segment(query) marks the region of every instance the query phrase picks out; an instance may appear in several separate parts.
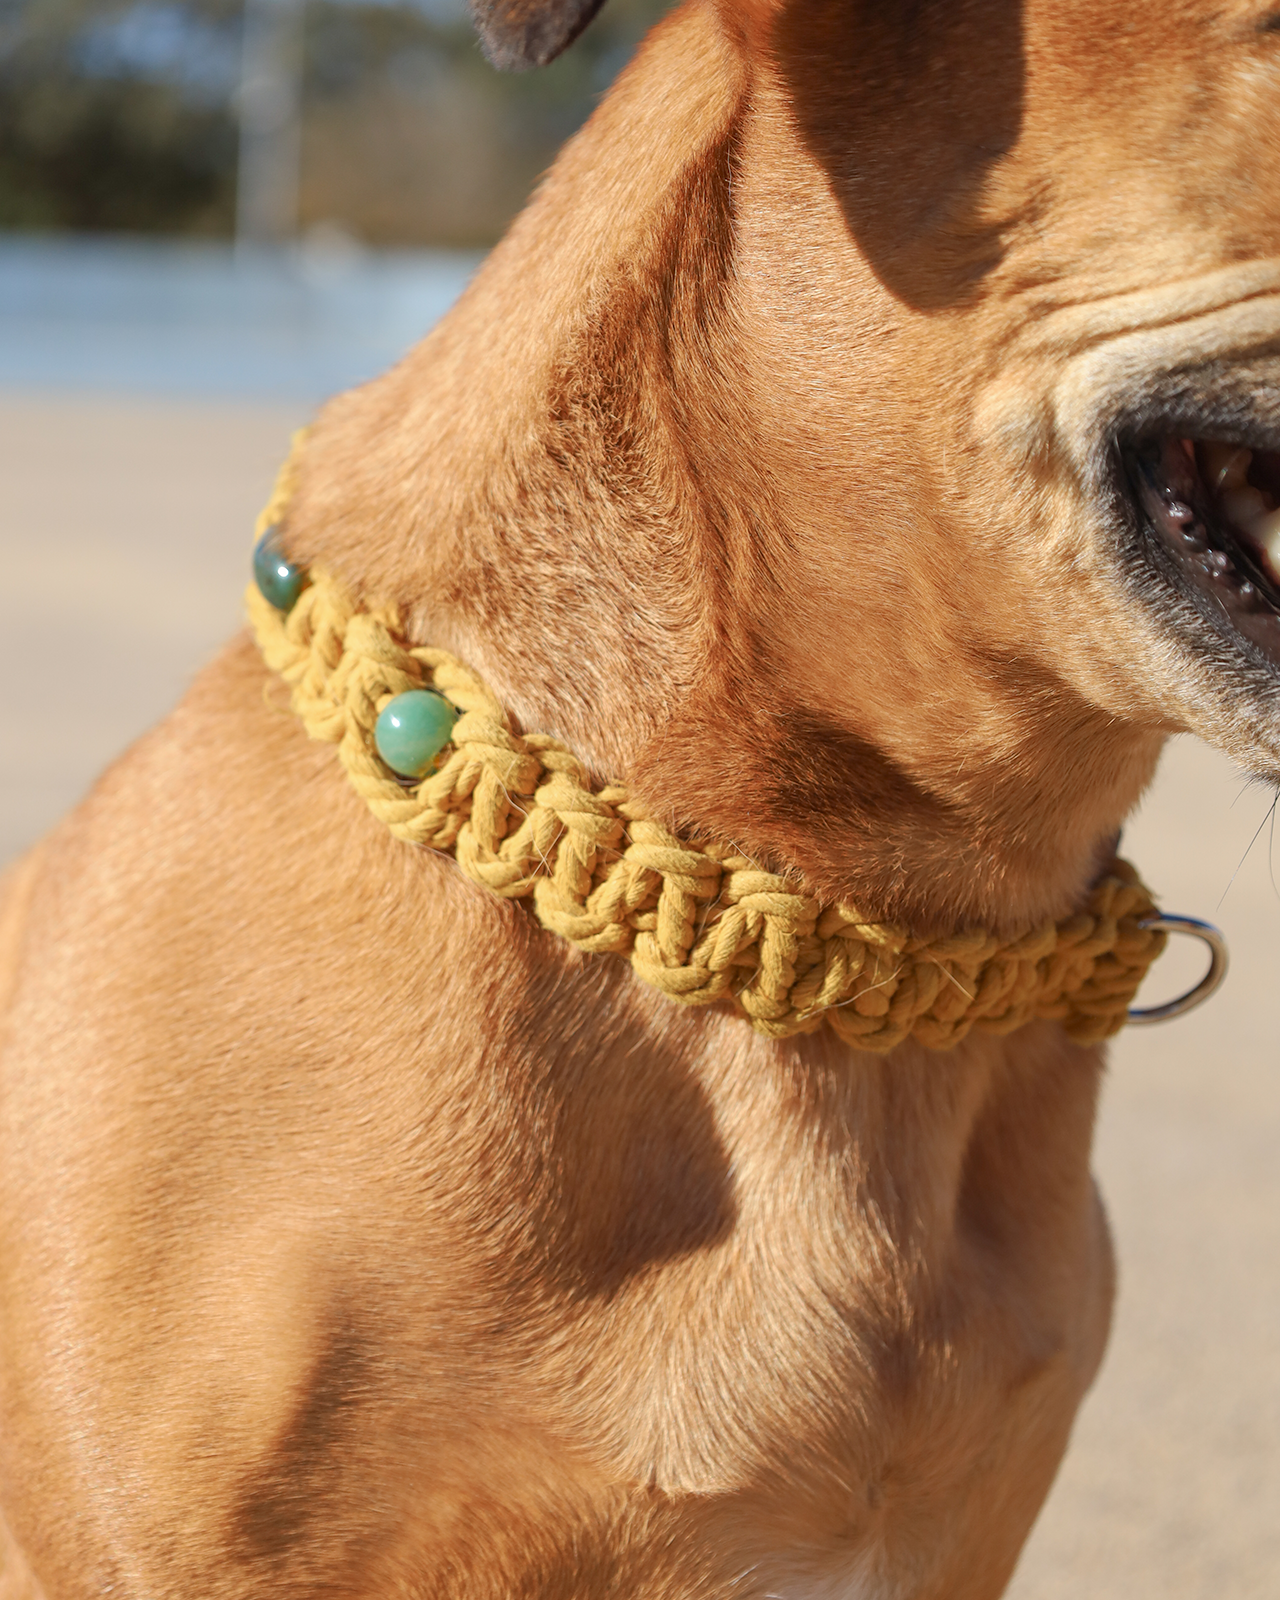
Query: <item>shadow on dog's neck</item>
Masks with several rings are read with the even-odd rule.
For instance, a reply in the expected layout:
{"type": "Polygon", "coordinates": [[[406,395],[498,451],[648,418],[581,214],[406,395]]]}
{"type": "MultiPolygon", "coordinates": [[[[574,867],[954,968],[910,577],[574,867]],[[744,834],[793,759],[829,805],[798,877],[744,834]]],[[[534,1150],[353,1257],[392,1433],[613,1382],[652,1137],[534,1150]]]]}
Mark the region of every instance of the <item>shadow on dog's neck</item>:
{"type": "Polygon", "coordinates": [[[389,375],[329,404],[311,435],[287,536],[300,558],[323,561],[365,596],[397,600],[416,638],[443,645],[482,671],[524,729],[557,734],[606,777],[624,777],[681,830],[733,841],[767,866],[793,870],[813,892],[934,934],[973,921],[1004,931],[1071,909],[1108,858],[1117,828],[1152,773],[1163,735],[1119,722],[1070,686],[1054,664],[1054,595],[1000,558],[997,486],[967,428],[966,366],[937,368],[967,333],[899,303],[866,266],[774,83],[723,37],[709,9],[684,9],[660,29],[556,167],[452,314],[389,375]]]}

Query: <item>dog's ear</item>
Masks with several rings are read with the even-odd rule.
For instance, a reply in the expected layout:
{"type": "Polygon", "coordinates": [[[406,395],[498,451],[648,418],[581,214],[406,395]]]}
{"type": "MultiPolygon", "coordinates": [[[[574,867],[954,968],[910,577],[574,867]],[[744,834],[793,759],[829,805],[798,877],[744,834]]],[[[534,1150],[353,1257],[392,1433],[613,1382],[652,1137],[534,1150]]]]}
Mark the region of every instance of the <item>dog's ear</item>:
{"type": "Polygon", "coordinates": [[[470,0],[470,9],[478,30],[485,55],[499,70],[518,71],[548,64],[574,41],[601,8],[604,0],[470,0]]]}

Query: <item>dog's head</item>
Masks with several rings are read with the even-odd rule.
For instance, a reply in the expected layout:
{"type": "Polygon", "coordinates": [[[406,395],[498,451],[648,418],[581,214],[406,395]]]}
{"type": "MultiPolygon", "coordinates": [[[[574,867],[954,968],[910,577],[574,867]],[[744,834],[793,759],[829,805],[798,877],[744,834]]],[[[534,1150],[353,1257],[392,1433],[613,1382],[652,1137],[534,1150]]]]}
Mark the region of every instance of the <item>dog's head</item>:
{"type": "MultiPolygon", "coordinates": [[[[774,146],[745,141],[741,223],[760,217],[779,268],[808,272],[823,349],[799,333],[791,365],[806,384],[850,380],[873,401],[866,436],[875,440],[879,413],[910,456],[929,432],[939,531],[990,571],[997,564],[1052,597],[1059,636],[1081,641],[1080,672],[1118,687],[1117,713],[1132,714],[1135,688],[1151,716],[1200,727],[1257,766],[1280,769],[1280,105],[1280,7],[1261,0],[722,0],[721,13],[753,73],[753,120],[771,126],[774,146]],[[809,156],[834,201],[851,249],[835,251],[795,157],[809,156]],[[892,337],[892,376],[865,343],[892,337]],[[752,205],[771,156],[770,208],[752,205]]],[[[548,60],[591,19],[598,0],[475,0],[486,47],[503,64],[548,60]]],[[[902,462],[880,475],[887,486],[902,485],[902,462]]],[[[904,487],[904,513],[930,512],[904,487]]]]}
{"type": "Polygon", "coordinates": [[[945,4],[785,6],[771,36],[778,74],[804,145],[826,175],[856,249],[895,307],[903,361],[930,375],[937,396],[916,395],[931,434],[958,458],[934,480],[959,516],[942,518],[989,585],[990,606],[1021,602],[1050,645],[1041,658],[1116,717],[1197,730],[1258,771],[1280,776],[1280,102],[1280,7],[1253,0],[984,0],[945,4]],[[823,84],[822,59],[839,67],[823,84]]]}

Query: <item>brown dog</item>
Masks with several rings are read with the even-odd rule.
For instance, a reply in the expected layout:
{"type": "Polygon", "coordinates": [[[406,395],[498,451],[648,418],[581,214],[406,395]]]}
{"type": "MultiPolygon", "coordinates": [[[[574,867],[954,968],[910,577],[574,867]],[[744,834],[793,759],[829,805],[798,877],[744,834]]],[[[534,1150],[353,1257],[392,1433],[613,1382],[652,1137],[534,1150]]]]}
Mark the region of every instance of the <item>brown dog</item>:
{"type": "MultiPolygon", "coordinates": [[[[332,755],[264,699],[265,666],[241,640],[9,882],[1,936],[0,1382],[4,1600],[100,1596],[745,1597],[971,1600],[1000,1593],[1051,1479],[1107,1334],[1112,1263],[1087,1160],[1101,1058],[1044,1022],[940,1056],[912,1044],[874,1058],[822,1034],[771,1044],[727,1010],[679,1011],[609,958],[581,958],[435,855],[398,844],[367,814],[332,755]]],[[[450,318],[388,377],[327,407],[309,441],[287,538],[482,671],[525,727],[553,732],[689,829],[732,840],[812,887],[926,929],[1016,928],[1079,903],[1172,729],[1194,728],[1259,772],[1280,773],[1280,562],[1267,554],[1280,471],[1279,15],[1250,0],[692,0],[656,32],[450,318]]],[[[529,60],[555,53],[586,12],[532,0],[486,17],[491,51],[529,60]]]]}

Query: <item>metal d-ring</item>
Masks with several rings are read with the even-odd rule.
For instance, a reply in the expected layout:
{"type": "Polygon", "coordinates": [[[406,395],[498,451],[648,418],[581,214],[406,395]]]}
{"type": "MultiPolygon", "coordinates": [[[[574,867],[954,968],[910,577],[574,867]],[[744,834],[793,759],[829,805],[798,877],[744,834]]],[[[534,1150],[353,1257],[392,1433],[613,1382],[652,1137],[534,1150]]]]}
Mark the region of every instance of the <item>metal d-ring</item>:
{"type": "Polygon", "coordinates": [[[1193,1010],[1210,997],[1222,984],[1228,969],[1228,950],[1222,933],[1212,925],[1195,918],[1157,913],[1143,919],[1138,925],[1144,929],[1156,929],[1169,933],[1188,934],[1201,940],[1210,950],[1210,966],[1201,981],[1182,995],[1160,1005],[1128,1010],[1129,1025],[1144,1025],[1172,1019],[1193,1010]]]}

